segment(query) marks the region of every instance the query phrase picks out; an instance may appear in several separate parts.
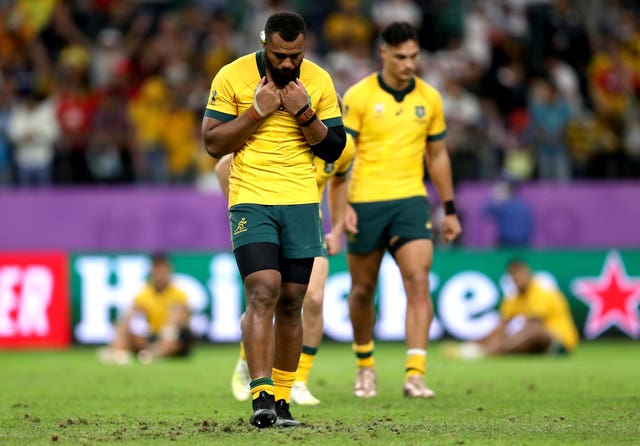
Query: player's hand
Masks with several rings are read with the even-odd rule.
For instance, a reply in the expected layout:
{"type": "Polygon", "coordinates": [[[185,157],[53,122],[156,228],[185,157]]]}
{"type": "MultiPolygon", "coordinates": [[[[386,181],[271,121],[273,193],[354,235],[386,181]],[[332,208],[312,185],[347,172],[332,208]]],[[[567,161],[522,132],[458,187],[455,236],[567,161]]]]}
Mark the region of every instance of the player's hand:
{"type": "Polygon", "coordinates": [[[266,77],[263,77],[257,86],[254,97],[254,107],[263,118],[271,115],[277,111],[282,104],[280,97],[280,91],[273,82],[266,83],[266,77]]]}
{"type": "Polygon", "coordinates": [[[306,105],[308,104],[308,94],[305,88],[300,81],[297,79],[288,83],[280,92],[281,99],[283,107],[289,114],[294,115],[306,105]]]}
{"type": "Polygon", "coordinates": [[[347,204],[345,211],[345,217],[344,221],[345,225],[345,231],[351,233],[358,233],[358,218],[357,214],[351,205],[347,204]]]}
{"type": "Polygon", "coordinates": [[[327,250],[328,255],[332,256],[338,254],[341,249],[341,234],[330,232],[325,235],[325,239],[327,250]]]}
{"type": "Polygon", "coordinates": [[[442,224],[442,235],[445,242],[448,243],[453,242],[462,232],[461,224],[456,214],[452,214],[450,215],[445,215],[442,224]]]}

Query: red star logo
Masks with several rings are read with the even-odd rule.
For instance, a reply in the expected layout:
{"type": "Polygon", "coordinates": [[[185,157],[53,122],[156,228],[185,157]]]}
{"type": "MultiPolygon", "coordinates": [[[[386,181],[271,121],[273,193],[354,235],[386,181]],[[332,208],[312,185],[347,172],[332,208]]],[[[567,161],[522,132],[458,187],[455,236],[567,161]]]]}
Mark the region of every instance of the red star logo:
{"type": "Polygon", "coordinates": [[[608,254],[599,277],[578,278],[573,281],[572,286],[573,293],[590,307],[584,330],[585,336],[590,339],[595,338],[614,325],[632,338],[640,338],[640,320],[637,308],[640,301],[640,277],[628,277],[624,264],[618,252],[611,250],[608,254]]]}

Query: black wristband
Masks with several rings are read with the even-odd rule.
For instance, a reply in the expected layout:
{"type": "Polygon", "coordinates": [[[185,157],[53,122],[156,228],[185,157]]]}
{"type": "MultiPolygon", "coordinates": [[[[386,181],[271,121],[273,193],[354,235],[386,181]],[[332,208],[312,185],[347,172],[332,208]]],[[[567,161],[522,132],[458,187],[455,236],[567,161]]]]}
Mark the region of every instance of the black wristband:
{"type": "Polygon", "coordinates": [[[445,215],[453,215],[457,213],[455,205],[454,200],[449,200],[444,202],[444,209],[445,215]]]}
{"type": "Polygon", "coordinates": [[[309,105],[307,104],[299,110],[295,115],[296,118],[302,115],[309,107],[309,105]]]}
{"type": "Polygon", "coordinates": [[[299,125],[302,127],[306,127],[313,123],[317,118],[317,115],[314,113],[312,117],[303,123],[299,125]]]}

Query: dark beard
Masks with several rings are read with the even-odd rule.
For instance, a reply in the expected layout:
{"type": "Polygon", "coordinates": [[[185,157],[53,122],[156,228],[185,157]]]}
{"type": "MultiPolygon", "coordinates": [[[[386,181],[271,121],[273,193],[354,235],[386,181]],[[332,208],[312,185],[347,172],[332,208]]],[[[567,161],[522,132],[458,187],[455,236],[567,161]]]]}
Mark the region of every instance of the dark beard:
{"type": "Polygon", "coordinates": [[[278,87],[282,88],[286,86],[289,82],[294,81],[299,77],[299,67],[292,71],[284,71],[275,69],[271,63],[269,59],[265,54],[264,58],[266,67],[270,75],[272,80],[278,87]]]}

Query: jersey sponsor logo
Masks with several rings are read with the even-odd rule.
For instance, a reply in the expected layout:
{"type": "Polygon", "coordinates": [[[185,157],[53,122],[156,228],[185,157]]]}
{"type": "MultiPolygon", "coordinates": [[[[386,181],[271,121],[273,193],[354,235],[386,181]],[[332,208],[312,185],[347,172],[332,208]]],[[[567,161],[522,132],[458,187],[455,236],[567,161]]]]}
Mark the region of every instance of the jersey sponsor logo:
{"type": "Polygon", "coordinates": [[[234,235],[236,235],[240,233],[246,232],[248,229],[246,228],[247,222],[245,217],[242,217],[238,223],[234,231],[234,235]]]}
{"type": "Polygon", "coordinates": [[[217,94],[217,90],[214,90],[211,95],[210,102],[210,103],[213,107],[215,104],[217,94]]]}
{"type": "Polygon", "coordinates": [[[416,117],[421,118],[423,118],[425,115],[425,107],[423,106],[416,106],[415,109],[415,113],[416,117]]]}
{"type": "Polygon", "coordinates": [[[374,106],[374,113],[377,115],[379,115],[383,113],[384,111],[384,104],[380,103],[379,103],[374,106]]]}
{"type": "Polygon", "coordinates": [[[325,162],[324,172],[328,174],[332,173],[335,167],[335,163],[327,163],[325,162]]]}

